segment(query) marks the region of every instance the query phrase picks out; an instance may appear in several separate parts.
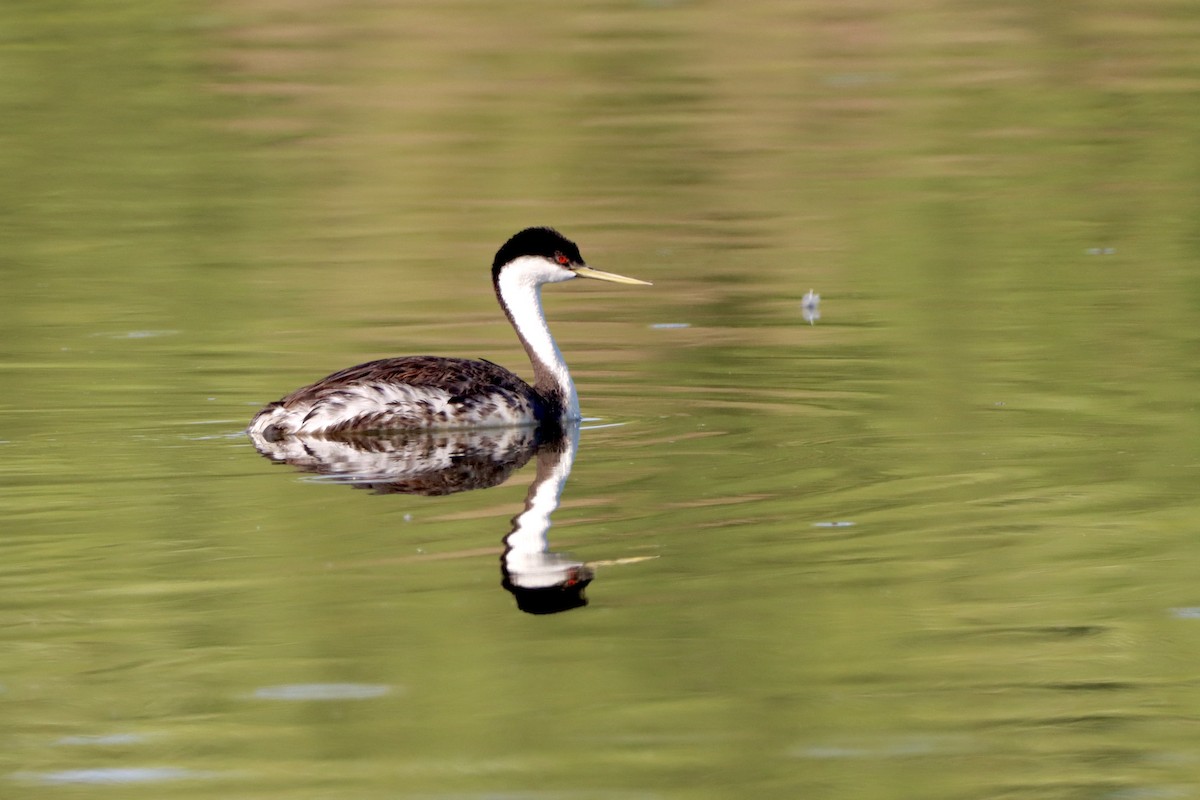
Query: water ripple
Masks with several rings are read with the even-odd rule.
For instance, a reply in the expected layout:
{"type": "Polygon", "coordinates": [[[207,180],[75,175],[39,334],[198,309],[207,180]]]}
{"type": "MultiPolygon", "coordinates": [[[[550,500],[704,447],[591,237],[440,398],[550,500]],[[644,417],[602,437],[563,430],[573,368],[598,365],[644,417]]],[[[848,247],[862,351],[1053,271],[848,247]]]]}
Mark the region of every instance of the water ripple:
{"type": "Polygon", "coordinates": [[[385,685],[346,683],[291,684],[261,687],[253,692],[253,698],[266,700],[297,701],[360,700],[380,697],[391,693],[392,687],[385,685]]]}
{"type": "Polygon", "coordinates": [[[212,777],[213,773],[201,772],[179,768],[163,767],[115,767],[111,768],[98,768],[76,769],[42,773],[16,773],[13,777],[18,780],[40,783],[46,785],[117,785],[151,783],[212,777]]]}

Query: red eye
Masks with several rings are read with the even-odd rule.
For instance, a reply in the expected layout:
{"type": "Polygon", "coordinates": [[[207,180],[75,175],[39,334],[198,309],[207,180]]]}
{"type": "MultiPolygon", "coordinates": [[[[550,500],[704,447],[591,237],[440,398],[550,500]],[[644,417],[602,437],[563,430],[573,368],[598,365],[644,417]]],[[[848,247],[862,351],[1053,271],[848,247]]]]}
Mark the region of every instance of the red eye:
{"type": "Polygon", "coordinates": [[[561,265],[567,266],[570,262],[570,259],[566,256],[560,252],[555,254],[555,260],[561,265]]]}

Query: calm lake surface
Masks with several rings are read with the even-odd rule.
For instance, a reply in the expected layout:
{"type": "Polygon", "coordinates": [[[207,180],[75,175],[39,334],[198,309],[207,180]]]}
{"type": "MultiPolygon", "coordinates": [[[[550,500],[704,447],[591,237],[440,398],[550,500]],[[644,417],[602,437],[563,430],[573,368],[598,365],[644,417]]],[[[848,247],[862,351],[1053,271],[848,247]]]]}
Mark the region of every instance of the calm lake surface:
{"type": "Polygon", "coordinates": [[[0,18],[0,796],[16,798],[970,798],[1184,799],[1200,792],[1200,5],[1162,0],[1125,4],[808,2],[382,3],[120,1],[7,5],[0,18]],[[520,227],[558,226],[594,266],[655,282],[653,288],[578,282],[546,289],[546,307],[587,415],[549,535],[551,550],[595,571],[583,608],[527,615],[502,585],[502,541],[552,460],[528,453],[496,487],[431,497],[391,492],[263,458],[241,431],[258,406],[337,368],[393,354],[484,356],[529,377],[528,362],[493,299],[487,268],[497,247],[520,227]],[[805,319],[808,291],[820,294],[819,319],[805,319]]]}

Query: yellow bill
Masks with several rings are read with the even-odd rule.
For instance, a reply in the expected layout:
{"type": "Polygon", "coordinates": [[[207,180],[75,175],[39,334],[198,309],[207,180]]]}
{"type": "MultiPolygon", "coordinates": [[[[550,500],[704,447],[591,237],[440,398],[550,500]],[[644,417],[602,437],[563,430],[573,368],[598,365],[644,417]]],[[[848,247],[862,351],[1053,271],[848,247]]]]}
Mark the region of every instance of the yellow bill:
{"type": "Polygon", "coordinates": [[[582,277],[617,283],[639,285],[654,285],[650,282],[598,270],[585,266],[573,268],[576,275],[582,277]]]}

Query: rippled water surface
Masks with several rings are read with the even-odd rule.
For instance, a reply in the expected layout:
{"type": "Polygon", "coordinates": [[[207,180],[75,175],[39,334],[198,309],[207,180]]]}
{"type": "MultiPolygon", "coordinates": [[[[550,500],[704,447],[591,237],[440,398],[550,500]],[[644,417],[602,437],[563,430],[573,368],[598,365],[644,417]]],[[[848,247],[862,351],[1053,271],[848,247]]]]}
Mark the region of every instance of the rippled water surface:
{"type": "Polygon", "coordinates": [[[483,798],[1176,798],[1200,794],[1200,226],[1200,8],[1185,2],[1046,4],[744,2],[511,3],[117,2],[15,5],[0,10],[0,481],[0,797],[483,798]],[[407,352],[485,357],[530,375],[524,355],[495,304],[486,268],[508,234],[533,223],[559,226],[595,266],[655,282],[648,288],[580,281],[546,289],[546,307],[589,416],[575,447],[508,440],[508,461],[485,469],[495,487],[410,495],[385,474],[411,444],[265,458],[240,431],[259,405],[341,366],[407,352]],[[539,577],[564,566],[589,603],[557,614],[524,614],[513,592],[512,517],[542,502],[530,486],[562,489],[539,577]]]}

